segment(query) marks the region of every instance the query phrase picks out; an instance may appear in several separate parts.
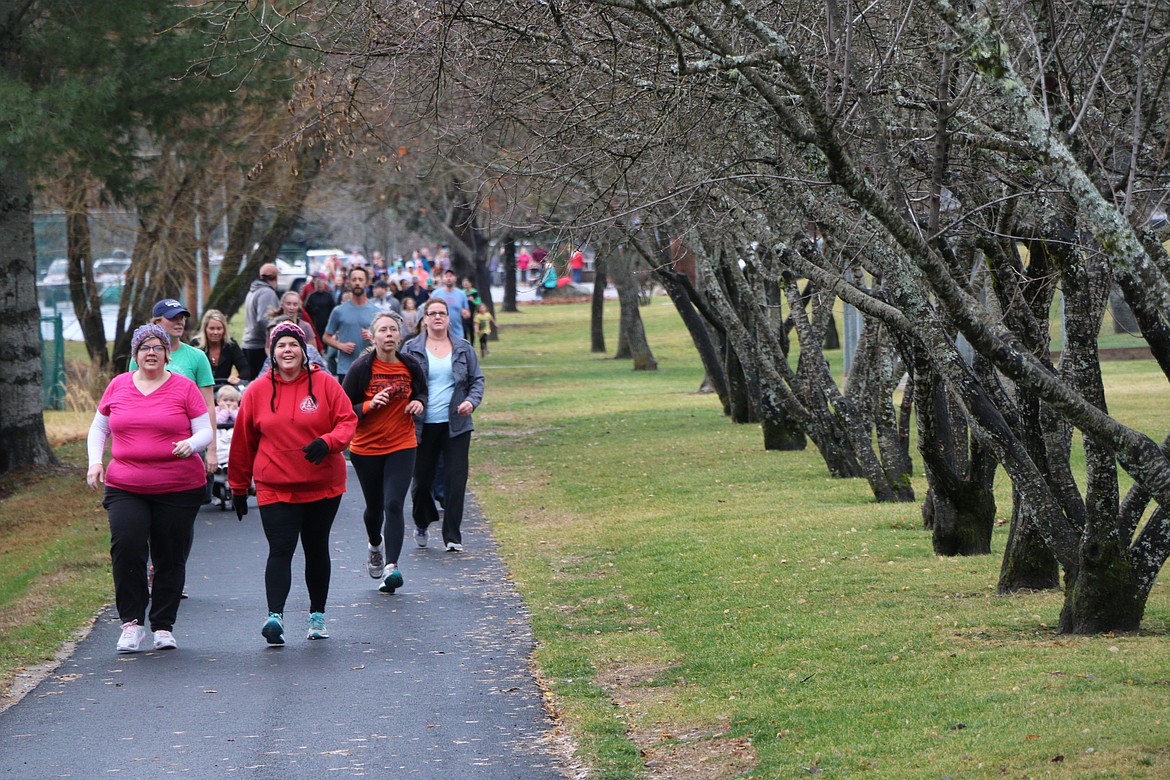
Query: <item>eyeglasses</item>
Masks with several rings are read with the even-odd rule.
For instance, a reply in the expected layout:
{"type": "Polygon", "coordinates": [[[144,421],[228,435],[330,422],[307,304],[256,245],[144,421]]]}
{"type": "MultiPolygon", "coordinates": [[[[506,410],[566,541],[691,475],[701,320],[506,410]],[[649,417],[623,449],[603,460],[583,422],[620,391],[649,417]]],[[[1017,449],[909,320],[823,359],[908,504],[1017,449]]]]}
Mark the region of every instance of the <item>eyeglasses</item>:
{"type": "Polygon", "coordinates": [[[167,347],[163,345],[142,345],[137,349],[141,352],[146,352],[162,354],[167,351],[167,347]]]}
{"type": "Polygon", "coordinates": [[[441,311],[435,311],[433,312],[429,312],[427,316],[436,317],[448,317],[450,313],[441,311]]]}

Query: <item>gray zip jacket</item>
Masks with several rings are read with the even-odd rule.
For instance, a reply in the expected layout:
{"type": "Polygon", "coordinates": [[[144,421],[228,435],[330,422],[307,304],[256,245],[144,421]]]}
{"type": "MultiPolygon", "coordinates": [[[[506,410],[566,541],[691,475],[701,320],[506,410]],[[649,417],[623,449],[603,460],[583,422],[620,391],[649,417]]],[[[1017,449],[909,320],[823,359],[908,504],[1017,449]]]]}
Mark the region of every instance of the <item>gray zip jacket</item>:
{"type": "MultiPolygon", "coordinates": [[[[450,405],[448,411],[449,433],[452,437],[474,430],[472,415],[462,416],[455,411],[464,400],[470,400],[476,410],[482,403],[485,379],[474,347],[464,339],[449,337],[452,344],[452,368],[455,384],[450,405]]],[[[424,375],[429,378],[429,369],[426,348],[426,335],[425,331],[403,345],[401,351],[415,359],[419,364],[424,375]]],[[[416,434],[421,435],[423,423],[421,414],[415,418],[416,434]]]]}
{"type": "Polygon", "coordinates": [[[267,332],[267,312],[280,307],[280,302],[276,292],[272,285],[260,279],[255,279],[251,284],[244,304],[245,320],[245,330],[241,346],[246,349],[260,349],[265,347],[267,332]]]}

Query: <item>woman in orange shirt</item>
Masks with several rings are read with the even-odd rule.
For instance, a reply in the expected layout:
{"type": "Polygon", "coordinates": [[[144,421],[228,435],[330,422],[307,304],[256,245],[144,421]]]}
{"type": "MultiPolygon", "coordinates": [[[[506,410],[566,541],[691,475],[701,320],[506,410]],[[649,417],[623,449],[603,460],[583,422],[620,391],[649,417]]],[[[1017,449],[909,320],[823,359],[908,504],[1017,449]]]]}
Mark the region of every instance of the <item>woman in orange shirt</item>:
{"type": "Polygon", "coordinates": [[[397,351],[404,340],[402,317],[394,312],[381,312],[375,316],[369,327],[374,345],[357,359],[346,373],[343,386],[358,418],[357,430],[350,446],[350,460],[358,477],[366,504],[363,517],[368,537],[367,571],[371,578],[383,580],[378,590],[391,594],[404,583],[397,564],[404,537],[404,501],[412,476],[416,445],[414,415],[421,414],[427,401],[427,379],[415,359],[397,351]]]}

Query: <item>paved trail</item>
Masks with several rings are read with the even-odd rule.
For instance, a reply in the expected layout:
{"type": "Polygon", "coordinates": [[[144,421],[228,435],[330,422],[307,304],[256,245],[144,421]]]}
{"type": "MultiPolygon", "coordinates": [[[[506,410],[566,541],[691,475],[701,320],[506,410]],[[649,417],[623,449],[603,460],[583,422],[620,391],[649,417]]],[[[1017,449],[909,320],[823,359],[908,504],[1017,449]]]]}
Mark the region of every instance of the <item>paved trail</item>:
{"type": "Polygon", "coordinates": [[[477,506],[469,500],[463,554],[446,553],[434,544],[420,550],[408,536],[400,563],[406,586],[393,595],[380,594],[366,573],[361,494],[351,468],[349,486],[334,527],[332,587],[326,614],[330,640],[305,640],[307,607],[301,554],[294,559],[293,589],[286,610],[286,646],[270,649],[258,632],[266,613],[262,572],[267,549],[254,502],[243,522],[211,505],[200,512],[188,575],[190,598],[182,603],[175,630],[179,650],[118,656],[113,650],[119,632],[116,617],[107,610],[70,658],[19,703],[0,714],[0,778],[156,777],[178,773],[189,777],[308,778],[384,775],[426,778],[557,780],[565,776],[558,760],[545,749],[551,725],[526,662],[533,644],[524,607],[511,587],[477,506]]]}

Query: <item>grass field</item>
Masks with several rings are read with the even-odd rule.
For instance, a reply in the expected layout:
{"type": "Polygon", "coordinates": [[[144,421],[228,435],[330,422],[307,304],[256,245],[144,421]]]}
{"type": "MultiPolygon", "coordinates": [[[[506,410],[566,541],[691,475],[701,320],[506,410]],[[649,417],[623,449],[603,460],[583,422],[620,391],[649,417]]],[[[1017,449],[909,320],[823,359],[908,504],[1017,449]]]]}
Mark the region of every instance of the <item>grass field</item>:
{"type": "MultiPolygon", "coordinates": [[[[484,362],[487,399],[476,415],[471,482],[534,622],[537,670],[581,764],[596,778],[788,778],[808,775],[910,778],[1156,778],[1170,776],[1170,730],[1166,706],[1170,685],[1170,590],[1162,581],[1149,602],[1142,633],[1070,638],[1054,633],[1061,601],[1055,592],[996,597],[999,557],[937,559],[916,504],[876,505],[864,481],[830,479],[816,452],[764,453],[759,428],[729,424],[713,396],[696,394],[703,371],[675,312],[661,297],[642,311],[660,370],[648,374],[589,350],[587,305],[532,306],[500,317],[501,339],[484,362]]],[[[1165,381],[1149,360],[1105,364],[1112,409],[1122,419],[1160,438],[1170,425],[1165,381]]],[[[67,575],[109,587],[98,561],[105,536],[100,509],[76,470],[54,504],[85,507],[59,535],[84,534],[83,566],[67,575]]],[[[13,578],[36,556],[12,557],[15,492],[0,504],[0,575],[13,578]]],[[[0,606],[6,610],[34,585],[0,586],[0,606]]],[[[616,347],[616,303],[606,308],[608,348],[616,347]]],[[[84,610],[55,620],[59,637],[84,618],[84,610]]],[[[999,481],[1000,517],[1010,514],[1010,487],[999,481]]],[[[992,547],[1001,553],[1007,526],[996,529],[992,547]]],[[[16,650],[0,631],[0,658],[16,650]]],[[[92,610],[110,596],[99,592],[86,602],[92,610]]],[[[49,562],[34,583],[61,571],[49,562]]]]}
{"type": "MultiPolygon", "coordinates": [[[[999,557],[935,558],[916,505],[875,505],[864,482],[829,479],[817,453],[764,453],[758,427],[728,424],[713,397],[694,394],[703,374],[670,306],[653,305],[644,310],[660,371],[634,374],[628,364],[589,353],[585,307],[541,307],[501,317],[503,340],[486,362],[487,400],[477,415],[473,483],[530,609],[541,645],[536,658],[558,708],[572,725],[585,761],[606,777],[794,777],[811,773],[900,777],[1160,777],[1170,775],[1170,733],[1164,708],[1170,684],[1170,594],[1159,585],[1140,635],[1073,638],[1054,633],[1061,602],[1057,593],[996,597],[999,557]]],[[[1165,382],[1148,361],[1106,364],[1119,416],[1161,435],[1170,419],[1164,408],[1165,382]]],[[[1008,484],[1000,480],[1000,515],[1010,513],[1008,484]]],[[[996,531],[994,548],[1001,552],[1007,526],[996,531]]]]}

